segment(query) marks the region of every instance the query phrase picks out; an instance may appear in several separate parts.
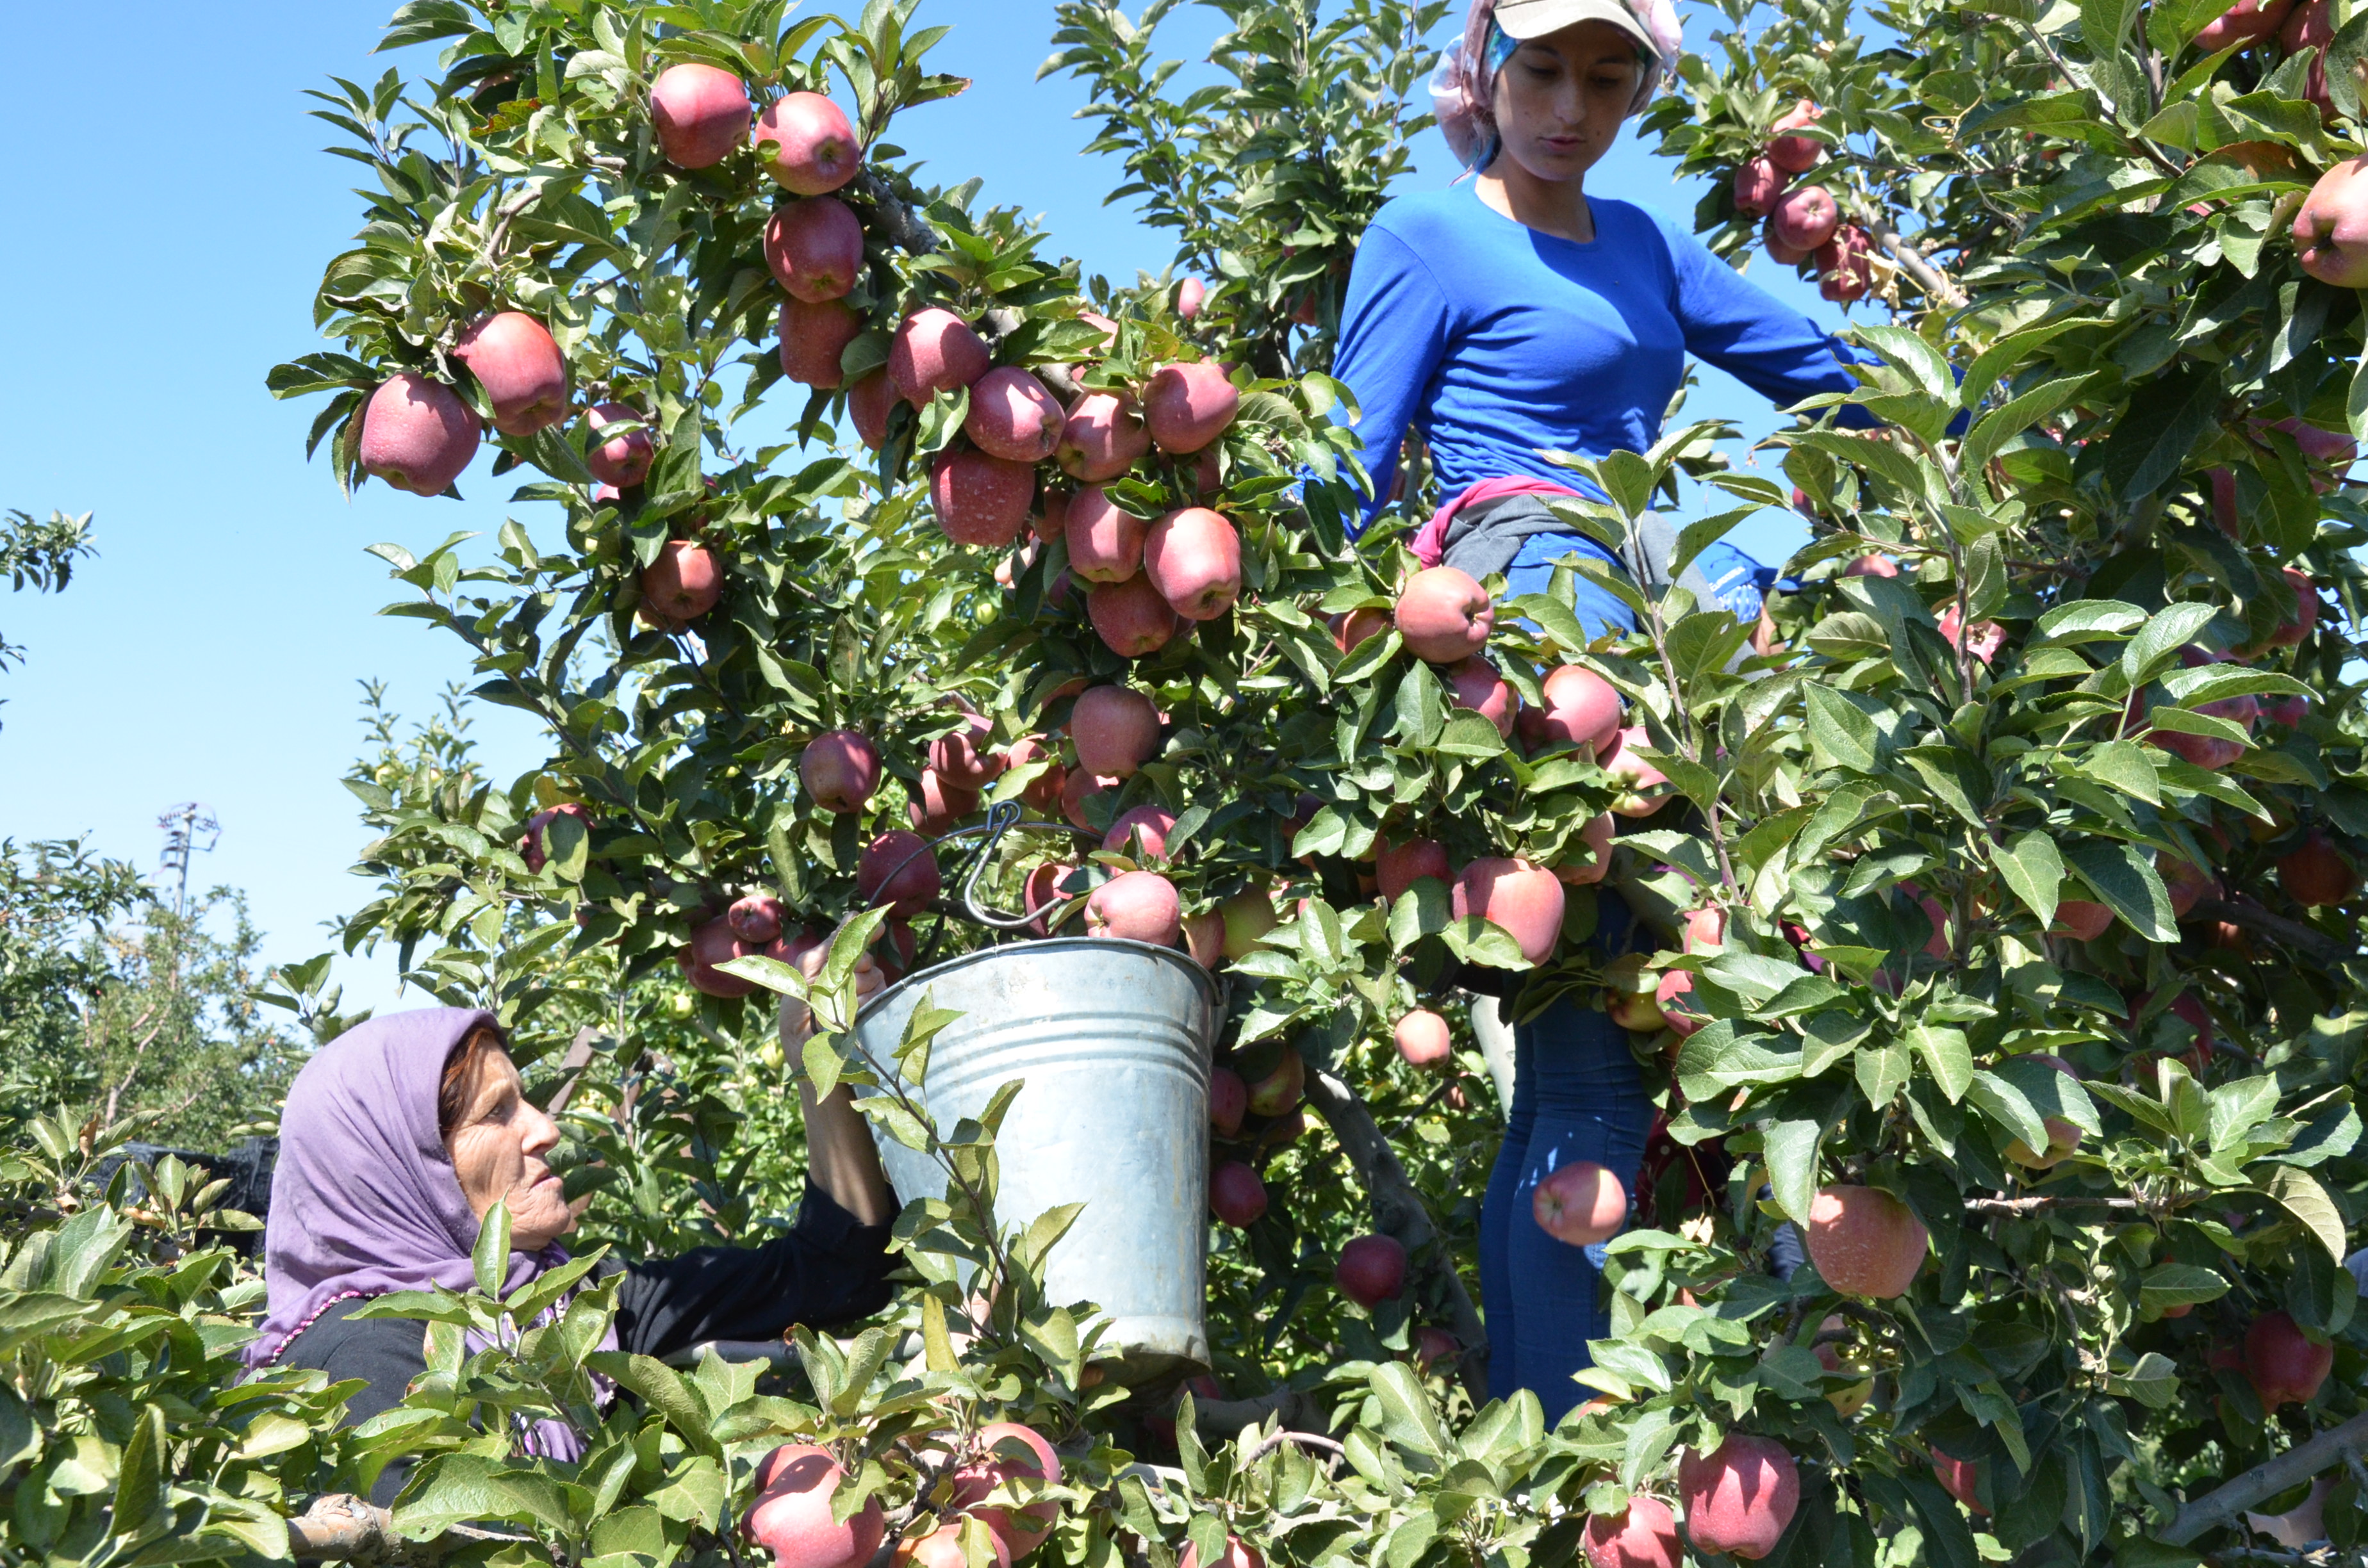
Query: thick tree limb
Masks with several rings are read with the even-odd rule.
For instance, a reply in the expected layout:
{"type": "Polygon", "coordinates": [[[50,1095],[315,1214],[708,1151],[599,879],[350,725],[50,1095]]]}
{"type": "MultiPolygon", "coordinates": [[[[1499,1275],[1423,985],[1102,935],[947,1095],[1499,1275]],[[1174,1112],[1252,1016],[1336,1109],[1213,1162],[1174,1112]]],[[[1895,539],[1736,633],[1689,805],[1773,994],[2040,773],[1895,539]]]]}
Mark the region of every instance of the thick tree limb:
{"type": "Polygon", "coordinates": [[[1967,301],[1963,290],[1930,263],[1914,244],[1885,224],[1877,223],[1873,235],[1903,271],[1907,273],[1931,300],[1952,309],[1964,305],[1967,301]]]}
{"type": "Polygon", "coordinates": [[[872,204],[877,210],[882,230],[888,239],[911,255],[918,256],[934,253],[941,247],[940,235],[908,204],[896,195],[883,177],[867,165],[848,189],[872,204]]]}
{"type": "Polygon", "coordinates": [[[2332,938],[2317,928],[2279,916],[2247,901],[2200,901],[2190,913],[2192,919],[2222,921],[2271,937],[2318,962],[2332,964],[2351,956],[2353,947],[2332,938]]]}
{"type": "MultiPolygon", "coordinates": [[[[1341,1080],[1327,1073],[1311,1070],[1306,1078],[1306,1097],[1330,1126],[1367,1189],[1375,1225],[1415,1255],[1440,1239],[1437,1228],[1388,1142],[1360,1097],[1341,1080]]],[[[1444,1246],[1433,1249],[1434,1268],[1443,1278],[1455,1335],[1463,1348],[1459,1374],[1476,1404],[1486,1402],[1487,1340],[1480,1317],[1444,1246]]]]}
{"type": "Polygon", "coordinates": [[[2368,1449],[2368,1415],[2362,1415],[2326,1431],[2227,1482],[2203,1497],[2186,1504],[2157,1539],[2173,1545],[2184,1545],[2211,1529],[2229,1524],[2240,1513],[2289,1488],[2368,1449]]]}
{"type": "Polygon", "coordinates": [[[458,1525],[427,1542],[405,1540],[392,1533],[390,1512],[350,1494],[334,1494],[314,1498],[303,1514],[287,1520],[290,1550],[296,1560],[349,1562],[367,1568],[428,1568],[461,1547],[487,1541],[519,1540],[525,1537],[458,1525]]]}

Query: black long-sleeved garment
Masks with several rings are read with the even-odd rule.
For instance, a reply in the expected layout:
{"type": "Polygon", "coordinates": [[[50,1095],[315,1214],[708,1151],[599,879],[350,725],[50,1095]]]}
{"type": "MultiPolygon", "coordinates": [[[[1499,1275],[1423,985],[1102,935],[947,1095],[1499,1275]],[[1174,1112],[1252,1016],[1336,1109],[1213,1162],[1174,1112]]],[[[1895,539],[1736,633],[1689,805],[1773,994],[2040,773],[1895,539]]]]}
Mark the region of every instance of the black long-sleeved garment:
{"type": "MultiPolygon", "coordinates": [[[[865,1226],[819,1189],[808,1191],[793,1230],[757,1247],[707,1246],[674,1258],[622,1266],[616,1325],[620,1349],[660,1358],[710,1340],[776,1340],[793,1324],[823,1328],[869,1315],[888,1301],[888,1225],[865,1226]]],[[[426,1369],[424,1325],[410,1319],[354,1319],[365,1299],[336,1302],[288,1345],[278,1360],[284,1365],[319,1369],[336,1381],[359,1379],[369,1384],[348,1400],[347,1420],[357,1425],[400,1403],[411,1381],[426,1369]]],[[[370,1501],[388,1507],[409,1476],[411,1465],[390,1464],[373,1487],[370,1501]]]]}

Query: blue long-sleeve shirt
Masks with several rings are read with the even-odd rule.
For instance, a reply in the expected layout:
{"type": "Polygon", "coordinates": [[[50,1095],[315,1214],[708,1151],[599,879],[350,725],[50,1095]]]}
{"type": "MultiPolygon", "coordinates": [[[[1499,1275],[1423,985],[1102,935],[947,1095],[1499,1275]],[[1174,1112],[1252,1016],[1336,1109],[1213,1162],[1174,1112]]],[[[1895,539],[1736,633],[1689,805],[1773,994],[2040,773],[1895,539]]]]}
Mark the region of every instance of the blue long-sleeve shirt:
{"type": "MultiPolygon", "coordinates": [[[[1617,449],[1649,450],[1691,354],[1730,373],[1781,405],[1858,386],[1842,366],[1855,356],[1809,320],[1745,279],[1695,240],[1627,201],[1590,197],[1597,238],[1586,245],[1528,228],[1487,207],[1469,182],[1389,201],[1368,229],[1353,266],[1333,374],[1353,392],[1361,412],[1360,457],[1377,488],[1358,526],[1369,524],[1388,495],[1407,426],[1422,433],[1446,496],[1488,478],[1529,474],[1582,489],[1577,475],[1544,460],[1541,449],[1600,457],[1617,449]]],[[[1880,423],[1861,408],[1845,408],[1841,424],[1870,428],[1880,423]]]]}

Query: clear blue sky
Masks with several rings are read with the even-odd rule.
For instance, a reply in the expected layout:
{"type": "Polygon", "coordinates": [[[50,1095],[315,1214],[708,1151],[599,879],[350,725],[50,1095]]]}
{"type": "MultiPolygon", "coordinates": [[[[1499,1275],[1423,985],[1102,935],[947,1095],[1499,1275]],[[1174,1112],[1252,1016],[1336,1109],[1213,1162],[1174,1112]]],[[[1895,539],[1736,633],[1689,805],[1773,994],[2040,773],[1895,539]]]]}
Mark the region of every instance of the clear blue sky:
{"type": "MultiPolygon", "coordinates": [[[[186,799],[211,805],[224,831],[191,880],[245,889],[273,962],[297,961],[332,945],[321,926],[369,896],[348,868],[365,836],[339,777],[359,745],[359,680],[381,678],[400,711],[425,717],[444,683],[468,675],[455,641],[375,611],[399,596],[367,544],[436,542],[450,529],[499,528],[510,485],[476,471],[460,482],[467,502],[423,501],[372,484],[349,506],[302,445],[314,405],[274,403],[262,389],[268,366],[316,347],[308,306],[322,267],[359,225],[353,164],[320,153],[334,133],[307,117],[302,91],[332,74],[373,81],[388,62],[370,52],[394,0],[249,0],[234,27],[205,26],[186,8],[137,0],[108,12],[103,38],[71,7],[19,13],[0,76],[0,196],[17,238],[0,254],[7,375],[0,389],[0,506],[95,512],[98,551],[63,597],[0,596],[0,632],[30,655],[0,687],[0,834],[21,840],[87,834],[100,851],[155,868],[160,812],[186,799]]],[[[1050,47],[1052,0],[929,0],[922,18],[954,26],[931,62],[976,81],[968,95],[902,116],[894,134],[946,183],[983,176],[986,200],[1042,214],[1061,251],[1118,278],[1167,265],[1169,244],[1099,198],[1122,180],[1114,162],[1083,158],[1082,87],[1068,78],[1032,81],[1050,47]]],[[[1589,186],[1686,220],[1697,198],[1626,139],[1589,186]]],[[[542,755],[524,718],[486,707],[474,731],[504,779],[542,755]]],[[[1763,433],[1778,422],[1764,403],[1707,369],[1694,406],[1763,433]]],[[[395,999],[393,958],[341,962],[349,1004],[395,999]]],[[[1753,275],[1830,325],[1842,316],[1789,274],[1759,267],[1753,275]]],[[[1207,44],[1218,23],[1188,8],[1162,29],[1173,54],[1207,44]]],[[[1410,187],[1445,181],[1454,171],[1442,142],[1428,135],[1410,187]]],[[[1740,542],[1778,561],[1800,538],[1777,520],[1740,542]]],[[[1708,33],[1708,14],[1690,6],[1689,32],[1708,33]]]]}

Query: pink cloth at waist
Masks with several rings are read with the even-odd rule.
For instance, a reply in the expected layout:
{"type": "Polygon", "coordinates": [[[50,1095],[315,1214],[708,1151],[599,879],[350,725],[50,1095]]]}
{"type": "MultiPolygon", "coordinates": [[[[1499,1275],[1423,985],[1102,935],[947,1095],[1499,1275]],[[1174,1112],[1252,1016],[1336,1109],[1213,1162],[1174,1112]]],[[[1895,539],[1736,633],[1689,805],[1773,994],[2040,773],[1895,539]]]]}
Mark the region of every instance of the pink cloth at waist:
{"type": "Polygon", "coordinates": [[[1564,484],[1528,476],[1507,476],[1478,482],[1447,502],[1417,533],[1411,549],[1424,568],[1437,567],[1443,562],[1450,531],[1454,519],[1467,507],[1489,501],[1518,495],[1560,495],[1576,497],[1580,494],[1564,484]]]}

